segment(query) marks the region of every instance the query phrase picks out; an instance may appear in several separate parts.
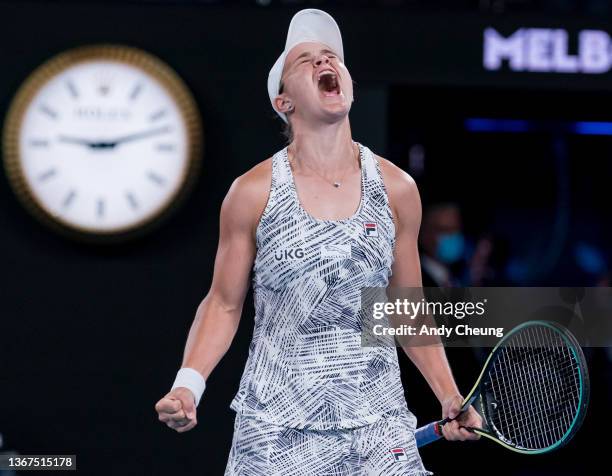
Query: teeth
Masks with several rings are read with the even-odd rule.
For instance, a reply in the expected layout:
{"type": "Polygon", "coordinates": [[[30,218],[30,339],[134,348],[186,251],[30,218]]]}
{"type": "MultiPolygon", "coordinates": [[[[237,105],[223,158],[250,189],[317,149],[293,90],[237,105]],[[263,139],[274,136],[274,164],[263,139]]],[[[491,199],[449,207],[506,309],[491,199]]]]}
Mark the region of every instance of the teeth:
{"type": "MultiPolygon", "coordinates": [[[[323,77],[330,77],[329,81],[332,83],[327,86],[332,86],[332,89],[323,92],[327,96],[336,94],[340,94],[340,87],[338,77],[334,70],[328,69],[330,70],[325,70],[320,72],[317,77],[320,88],[323,77]]],[[[326,90],[327,88],[325,85],[324,87],[326,90]]]]}
{"type": "Polygon", "coordinates": [[[336,76],[334,72],[330,70],[326,70],[319,73],[318,78],[318,80],[320,80],[322,76],[327,75],[333,75],[334,77],[336,76]]]}

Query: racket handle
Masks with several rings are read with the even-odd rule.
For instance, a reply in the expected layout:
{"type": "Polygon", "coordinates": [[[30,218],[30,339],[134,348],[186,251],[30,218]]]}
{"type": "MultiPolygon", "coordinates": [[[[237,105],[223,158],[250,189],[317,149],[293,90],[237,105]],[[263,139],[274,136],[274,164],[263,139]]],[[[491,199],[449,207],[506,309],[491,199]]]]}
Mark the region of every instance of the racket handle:
{"type": "Polygon", "coordinates": [[[441,422],[433,422],[425,426],[418,428],[415,433],[415,437],[417,445],[417,447],[421,447],[438,440],[438,439],[442,438],[441,425],[440,425],[444,420],[441,422]]]}

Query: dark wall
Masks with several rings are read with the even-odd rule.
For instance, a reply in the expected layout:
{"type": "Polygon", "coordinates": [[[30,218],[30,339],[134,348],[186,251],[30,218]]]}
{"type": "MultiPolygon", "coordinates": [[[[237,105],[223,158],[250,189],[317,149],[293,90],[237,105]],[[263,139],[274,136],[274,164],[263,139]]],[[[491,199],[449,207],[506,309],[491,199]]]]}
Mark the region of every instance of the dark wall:
{"type": "MultiPolygon", "coordinates": [[[[236,391],[245,360],[253,314],[251,293],[247,296],[240,330],[234,345],[211,376],[199,412],[199,426],[187,434],[178,434],[158,422],[153,405],[169,388],[180,363],[184,343],[195,309],[208,290],[217,243],[219,205],[233,179],[283,146],[279,123],[268,101],[265,84],[269,68],[280,53],[294,9],[268,10],[253,8],[231,11],[222,7],[11,2],[0,4],[0,114],[2,118],[20,82],[43,61],[67,48],[98,42],[121,43],[144,48],[170,64],[191,88],[199,104],[205,127],[204,167],[196,189],[182,209],[169,222],[149,236],[121,246],[100,247],[75,243],[53,234],[25,213],[11,192],[4,174],[0,176],[1,367],[0,380],[0,430],[7,446],[25,453],[76,453],[82,474],[222,474],[230,444],[234,414],[227,406],[236,391]]],[[[328,10],[338,19],[344,35],[347,64],[356,82],[356,99],[351,116],[354,137],[385,157],[388,83],[439,83],[491,81],[480,76],[478,49],[466,52],[466,57],[442,54],[455,42],[470,44],[471,37],[478,39],[484,19],[464,18],[465,25],[475,25],[474,31],[449,29],[450,18],[404,16],[393,10],[328,10]]]]}

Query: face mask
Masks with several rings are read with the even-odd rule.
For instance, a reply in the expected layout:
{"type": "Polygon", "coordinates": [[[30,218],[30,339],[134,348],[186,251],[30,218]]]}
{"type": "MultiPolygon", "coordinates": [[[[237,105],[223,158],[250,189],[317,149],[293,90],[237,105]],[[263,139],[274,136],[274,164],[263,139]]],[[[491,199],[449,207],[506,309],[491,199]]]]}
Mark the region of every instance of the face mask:
{"type": "Polygon", "coordinates": [[[448,264],[454,263],[462,257],[465,246],[465,241],[463,235],[459,232],[449,234],[443,234],[439,236],[436,254],[438,259],[442,262],[448,264]]]}

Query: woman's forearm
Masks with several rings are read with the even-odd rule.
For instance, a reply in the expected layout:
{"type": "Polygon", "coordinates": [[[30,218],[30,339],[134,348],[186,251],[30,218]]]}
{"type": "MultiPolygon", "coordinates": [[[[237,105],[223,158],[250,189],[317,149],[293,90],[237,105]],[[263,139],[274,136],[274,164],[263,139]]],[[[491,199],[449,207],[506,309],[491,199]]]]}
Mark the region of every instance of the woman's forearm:
{"type": "Polygon", "coordinates": [[[200,372],[207,380],[210,374],[229,348],[237,330],[243,306],[237,307],[228,307],[220,300],[215,298],[214,294],[209,294],[203,300],[197,309],[195,317],[190,329],[186,344],[183,358],[182,367],[190,367],[200,372]]]}
{"type": "Polygon", "coordinates": [[[442,402],[449,397],[460,393],[453,376],[445,353],[444,347],[441,345],[405,346],[404,349],[407,355],[419,370],[440,402],[442,402]]]}

